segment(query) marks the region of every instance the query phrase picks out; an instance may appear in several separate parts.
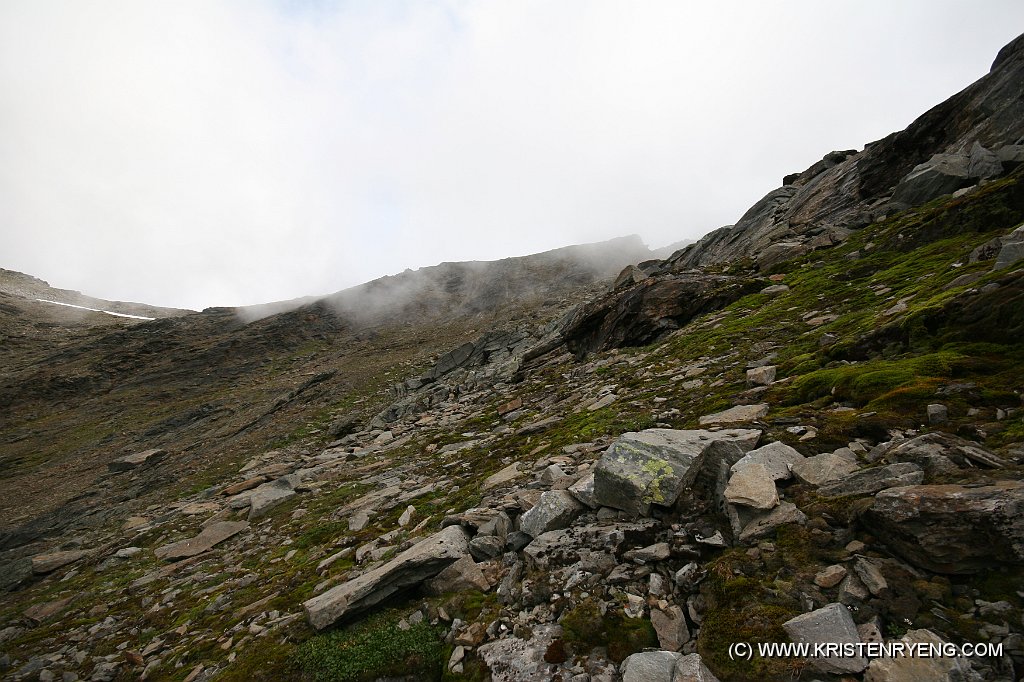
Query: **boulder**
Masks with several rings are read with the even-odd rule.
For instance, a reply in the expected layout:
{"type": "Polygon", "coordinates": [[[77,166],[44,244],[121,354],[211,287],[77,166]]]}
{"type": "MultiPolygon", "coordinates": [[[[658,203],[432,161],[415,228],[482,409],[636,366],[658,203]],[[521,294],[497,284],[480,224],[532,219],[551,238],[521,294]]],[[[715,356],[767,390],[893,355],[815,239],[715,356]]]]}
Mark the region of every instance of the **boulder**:
{"type": "Polygon", "coordinates": [[[594,469],[594,504],[621,510],[638,515],[647,515],[652,504],[668,507],[674,504],[682,491],[693,483],[704,464],[703,456],[713,441],[730,441],[747,450],[753,447],[761,433],[756,430],[733,429],[717,431],[657,429],[622,434],[606,451],[594,469]]]}
{"type": "Polygon", "coordinates": [[[248,519],[252,521],[265,515],[274,507],[296,495],[294,488],[297,482],[294,475],[289,475],[261,485],[251,491],[249,495],[249,512],[248,519]]]}
{"type": "Polygon", "coordinates": [[[762,418],[767,415],[769,408],[768,404],[763,404],[741,405],[730,408],[717,413],[701,416],[699,420],[700,426],[741,423],[755,421],[762,418]]]}
{"type": "Polygon", "coordinates": [[[676,604],[663,609],[651,609],[650,620],[658,638],[659,644],[662,649],[675,652],[680,650],[684,644],[690,640],[690,634],[682,608],[676,604]]]}
{"type": "Polygon", "coordinates": [[[469,542],[469,550],[472,557],[478,561],[484,561],[498,557],[502,555],[505,549],[506,541],[504,537],[489,535],[478,535],[469,542]]]}
{"type": "Polygon", "coordinates": [[[545,569],[552,565],[571,564],[579,561],[580,551],[603,552],[613,555],[619,555],[628,547],[642,547],[648,545],[655,538],[659,525],[655,520],[645,519],[636,522],[601,525],[595,524],[571,527],[542,534],[524,548],[524,556],[538,569],[545,569]]]}
{"type": "Polygon", "coordinates": [[[1002,244],[993,267],[994,270],[1004,269],[1012,266],[1024,258],[1024,225],[1021,225],[1008,235],[1001,239],[1002,244]]]}
{"type": "Polygon", "coordinates": [[[777,370],[776,366],[764,366],[748,369],[746,373],[747,386],[769,386],[775,381],[777,370]]]}
{"type": "Polygon", "coordinates": [[[731,467],[732,472],[737,472],[748,464],[756,462],[764,466],[774,480],[787,480],[793,477],[791,469],[794,464],[805,459],[797,450],[779,441],[775,441],[749,452],[731,467]]]}
{"type": "Polygon", "coordinates": [[[1018,566],[1024,564],[1024,481],[1002,481],[991,485],[972,486],[952,485],[926,485],[891,488],[878,493],[866,514],[872,532],[909,563],[938,573],[953,574],[971,574],[1000,563],[1018,566]]]}
{"type": "MultiPolygon", "coordinates": [[[[947,657],[943,656],[925,657],[905,654],[894,658],[877,658],[872,660],[864,675],[864,682],[981,682],[984,678],[973,668],[970,660],[963,657],[947,657]]],[[[899,641],[909,645],[925,644],[940,647],[945,642],[931,630],[910,630],[899,641]]]]}
{"type": "Polygon", "coordinates": [[[823,588],[832,588],[839,584],[847,575],[847,569],[841,565],[837,564],[828,567],[817,573],[814,579],[815,584],[823,588]]]}
{"type": "Polygon", "coordinates": [[[774,533],[777,528],[789,524],[804,524],[807,520],[806,515],[791,502],[782,502],[769,512],[758,515],[743,526],[738,539],[742,544],[750,543],[769,536],[774,533]]]}
{"type": "Polygon", "coordinates": [[[948,409],[945,405],[936,403],[927,405],[926,412],[929,424],[934,425],[946,423],[948,420],[948,409]]]}
{"type": "Polygon", "coordinates": [[[978,464],[995,468],[1006,467],[1007,463],[1000,457],[975,443],[950,434],[938,432],[921,435],[908,440],[891,444],[881,455],[889,462],[914,462],[923,468],[927,474],[948,473],[958,468],[970,468],[978,464]]]}
{"type": "MultiPolygon", "coordinates": [[[[847,608],[840,603],[832,603],[822,608],[799,616],[783,623],[783,627],[794,643],[820,643],[855,644],[861,641],[855,624],[847,608]]],[[[841,675],[859,673],[867,667],[868,663],[866,658],[859,656],[846,657],[834,656],[811,658],[811,666],[822,672],[841,675]]]]}
{"type": "Polygon", "coordinates": [[[490,589],[490,585],[480,568],[471,557],[463,557],[453,563],[425,583],[423,588],[425,593],[430,596],[439,596],[446,593],[469,591],[486,591],[490,589]]]}
{"type": "Polygon", "coordinates": [[[568,488],[568,492],[574,496],[579,502],[593,509],[599,507],[594,498],[595,475],[592,471],[577,481],[568,488]]]}
{"type": "Polygon", "coordinates": [[[834,453],[824,453],[795,462],[792,466],[792,473],[801,481],[811,485],[820,486],[843,478],[859,468],[856,462],[845,456],[834,453]]]}
{"type": "Polygon", "coordinates": [[[875,564],[860,556],[857,560],[854,566],[854,571],[860,579],[863,584],[873,596],[880,597],[885,596],[888,591],[888,584],[881,572],[875,564]]]}
{"type": "Polygon", "coordinates": [[[166,450],[160,449],[150,449],[144,451],[125,456],[114,460],[108,463],[108,469],[112,472],[122,472],[131,470],[146,465],[146,466],[154,464],[164,459],[168,454],[166,450]]]}
{"type": "Polygon", "coordinates": [[[699,654],[684,655],[671,651],[647,651],[630,655],[624,660],[620,668],[623,682],[718,682],[718,678],[704,665],[699,654]]]}
{"type": "Polygon", "coordinates": [[[303,606],[309,624],[316,630],[321,630],[348,616],[362,612],[379,604],[399,592],[420,585],[469,553],[467,534],[460,526],[449,526],[411,547],[383,565],[360,575],[304,602],[303,606]]]}
{"type": "Polygon", "coordinates": [[[997,177],[1003,173],[1003,166],[997,154],[994,152],[982,146],[979,142],[975,141],[969,153],[968,172],[969,177],[973,179],[987,179],[997,177]]]}
{"type": "Polygon", "coordinates": [[[765,466],[757,462],[753,462],[740,469],[732,475],[724,492],[725,499],[730,503],[751,507],[764,510],[771,509],[779,504],[779,499],[774,479],[765,466]]]}
{"type": "Polygon", "coordinates": [[[568,527],[584,508],[569,492],[563,490],[545,491],[541,496],[537,504],[522,516],[519,529],[535,538],[543,533],[568,527]]]}
{"type": "Polygon", "coordinates": [[[900,486],[918,485],[924,481],[924,471],[916,464],[907,462],[857,471],[839,480],[820,487],[818,493],[828,496],[858,495],[873,494],[885,489],[900,486]]]}
{"type": "Polygon", "coordinates": [[[909,206],[914,206],[925,203],[937,197],[949,194],[962,187],[972,184],[970,173],[970,157],[964,154],[936,154],[928,161],[917,166],[897,184],[892,196],[892,201],[909,206]]]}
{"type": "Polygon", "coordinates": [[[157,557],[171,561],[187,558],[208,551],[218,544],[234,536],[249,527],[249,523],[244,521],[238,522],[223,521],[212,524],[203,529],[201,533],[195,537],[173,543],[157,548],[154,553],[157,557]]]}

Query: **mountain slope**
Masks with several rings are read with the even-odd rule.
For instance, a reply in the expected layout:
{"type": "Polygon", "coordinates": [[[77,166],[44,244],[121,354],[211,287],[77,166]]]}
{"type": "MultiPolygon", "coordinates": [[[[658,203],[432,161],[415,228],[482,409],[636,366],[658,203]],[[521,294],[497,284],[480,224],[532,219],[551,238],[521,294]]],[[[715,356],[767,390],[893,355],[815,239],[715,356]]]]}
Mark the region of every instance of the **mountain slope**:
{"type": "MultiPolygon", "coordinates": [[[[217,680],[485,679],[504,680],[696,678],[734,680],[935,678],[934,660],[806,660],[732,655],[735,642],[835,641],[980,642],[1002,645],[1003,655],[944,658],[959,679],[1015,680],[1024,670],[1024,481],[1024,171],[1014,160],[1019,100],[1003,95],[1024,74],[1020,38],[1002,51],[991,74],[898,133],[858,154],[833,154],[755,206],[740,222],[662,260],[637,263],[613,283],[576,279],[576,265],[505,263],[496,282],[472,266],[442,265],[426,274],[421,296],[397,297],[387,316],[353,316],[353,300],[342,295],[245,324],[228,309],[141,324],[62,348],[3,386],[6,496],[33,510],[3,535],[1,639],[13,680],[70,672],[92,679],[217,680]],[[159,447],[169,451],[114,463],[114,457],[159,447]],[[74,490],[58,499],[44,498],[56,481],[74,490]]],[[[404,291],[402,276],[365,288],[404,291]]]]}

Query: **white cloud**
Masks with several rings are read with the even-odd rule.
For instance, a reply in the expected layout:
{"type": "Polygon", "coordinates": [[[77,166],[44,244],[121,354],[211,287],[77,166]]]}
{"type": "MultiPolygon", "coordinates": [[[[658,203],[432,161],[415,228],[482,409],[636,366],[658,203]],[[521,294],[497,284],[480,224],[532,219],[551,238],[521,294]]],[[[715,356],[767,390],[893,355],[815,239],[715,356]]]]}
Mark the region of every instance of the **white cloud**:
{"type": "Polygon", "coordinates": [[[832,149],[859,147],[896,129],[985,73],[996,52],[1024,22],[1024,8],[1013,2],[992,3],[975,12],[956,2],[713,3],[644,2],[444,2],[258,3],[254,2],[94,3],[7,0],[0,10],[0,264],[103,297],[196,307],[260,302],[334,290],[385,274],[444,260],[496,258],[637,232],[654,246],[693,237],[732,221],[787,173],[801,170],[832,149]]]}

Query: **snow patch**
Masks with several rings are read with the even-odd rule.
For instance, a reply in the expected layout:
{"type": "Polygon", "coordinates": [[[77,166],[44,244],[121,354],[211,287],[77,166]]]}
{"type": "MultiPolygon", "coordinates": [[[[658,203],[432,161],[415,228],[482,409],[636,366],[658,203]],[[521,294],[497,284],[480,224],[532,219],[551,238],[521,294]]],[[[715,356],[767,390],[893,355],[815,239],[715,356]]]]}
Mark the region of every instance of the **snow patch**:
{"type": "Polygon", "coordinates": [[[147,320],[155,320],[156,318],[115,312],[87,307],[78,305],[36,298],[36,301],[49,303],[84,310],[103,313],[114,316],[134,319],[147,320]]]}

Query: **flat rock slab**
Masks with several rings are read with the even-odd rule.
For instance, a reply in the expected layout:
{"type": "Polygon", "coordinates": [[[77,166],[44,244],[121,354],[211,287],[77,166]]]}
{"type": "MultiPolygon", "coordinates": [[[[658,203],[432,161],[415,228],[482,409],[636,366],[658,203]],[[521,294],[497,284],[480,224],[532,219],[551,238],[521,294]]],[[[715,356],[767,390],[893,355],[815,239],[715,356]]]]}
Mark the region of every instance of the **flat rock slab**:
{"type": "Polygon", "coordinates": [[[878,493],[866,515],[875,535],[910,564],[935,572],[949,574],[971,574],[1001,564],[1024,566],[1024,481],[1003,481],[989,486],[927,485],[891,488],[878,493]]]}
{"type": "Polygon", "coordinates": [[[151,449],[122,457],[114,460],[108,464],[108,469],[113,472],[119,472],[128,471],[144,465],[152,465],[164,459],[168,454],[166,450],[160,449],[151,449]]]}
{"type": "Polygon", "coordinates": [[[804,524],[807,520],[806,515],[791,502],[783,502],[770,511],[762,514],[749,521],[743,528],[739,535],[739,542],[748,543],[770,536],[781,526],[789,524],[804,524]]]}
{"type": "Polygon", "coordinates": [[[820,487],[818,493],[827,496],[860,495],[873,494],[888,488],[921,484],[924,480],[924,471],[917,464],[906,462],[868,469],[855,472],[842,479],[820,487]]]}
{"type": "Polygon", "coordinates": [[[602,456],[594,471],[594,503],[642,516],[649,514],[651,505],[671,506],[686,487],[692,485],[703,465],[702,456],[714,441],[727,441],[735,443],[745,450],[752,448],[760,436],[760,431],[737,429],[717,431],[695,430],[650,429],[640,432],[629,432],[619,437],[602,456]]]}
{"type": "Polygon", "coordinates": [[[481,490],[484,491],[507,484],[524,474],[519,469],[519,463],[515,462],[511,464],[488,477],[481,485],[481,490]]]}
{"type": "Polygon", "coordinates": [[[27,619],[38,624],[50,619],[62,611],[71,604],[75,597],[68,597],[63,599],[37,604],[31,606],[23,612],[23,616],[27,619]]]}
{"type": "Polygon", "coordinates": [[[717,413],[701,416],[698,421],[701,426],[710,425],[742,423],[755,421],[766,416],[769,410],[769,404],[760,403],[762,404],[742,405],[736,406],[717,413]]]}
{"type": "Polygon", "coordinates": [[[253,489],[249,495],[249,505],[250,509],[248,519],[252,521],[266,515],[273,508],[296,495],[294,487],[298,482],[295,474],[282,477],[253,489]]]}
{"type": "Polygon", "coordinates": [[[320,630],[328,627],[343,618],[369,609],[401,591],[418,585],[424,581],[435,576],[452,564],[469,554],[467,535],[461,527],[452,525],[423,540],[383,565],[335,587],[307,601],[303,605],[308,622],[315,629],[320,630]]]}
{"type": "Polygon", "coordinates": [[[90,552],[83,550],[71,550],[69,551],[60,551],[47,554],[33,556],[31,559],[32,565],[32,572],[38,575],[46,574],[78,561],[87,556],[90,552]]]}
{"type": "MultiPolygon", "coordinates": [[[[783,623],[783,627],[794,643],[860,643],[860,636],[850,613],[844,605],[837,603],[832,603],[820,609],[803,614],[783,623]]],[[[869,665],[865,657],[848,657],[828,656],[810,659],[814,668],[823,672],[838,674],[854,674],[862,671],[869,665]]]]}
{"type": "Polygon", "coordinates": [[[236,522],[225,521],[212,524],[195,537],[169,544],[156,549],[154,553],[159,558],[174,561],[198,555],[211,549],[218,544],[230,538],[248,528],[249,523],[244,521],[236,522]]]}

